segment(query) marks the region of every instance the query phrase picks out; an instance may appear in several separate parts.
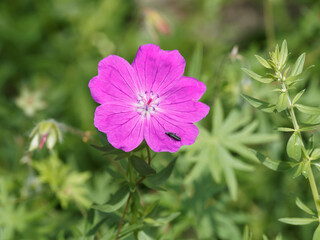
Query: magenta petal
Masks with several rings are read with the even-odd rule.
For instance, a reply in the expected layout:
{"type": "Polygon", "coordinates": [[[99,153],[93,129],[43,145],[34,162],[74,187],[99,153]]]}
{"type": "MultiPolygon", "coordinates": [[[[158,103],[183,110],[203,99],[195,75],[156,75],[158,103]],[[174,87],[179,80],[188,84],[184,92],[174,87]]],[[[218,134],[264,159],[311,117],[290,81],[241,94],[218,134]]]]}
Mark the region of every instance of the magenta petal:
{"type": "Polygon", "coordinates": [[[143,139],[144,122],[140,114],[132,110],[132,107],[126,107],[121,105],[113,104],[103,104],[96,108],[95,114],[94,123],[98,130],[107,134],[108,141],[116,148],[121,149],[128,152],[139,146],[143,139]]]}
{"type": "Polygon", "coordinates": [[[182,76],[184,72],[185,66],[185,60],[177,50],[170,51],[166,51],[162,50],[157,46],[152,44],[142,45],[139,49],[135,58],[132,64],[133,68],[135,69],[142,86],[146,91],[152,91],[160,95],[165,92],[173,86],[182,76]]]}
{"type": "Polygon", "coordinates": [[[164,94],[162,96],[161,105],[158,111],[179,121],[186,122],[198,122],[208,114],[210,108],[205,104],[197,101],[203,94],[206,90],[205,84],[201,82],[196,79],[189,77],[183,77],[176,85],[164,94]]]}
{"type": "Polygon", "coordinates": [[[140,92],[141,88],[135,72],[131,65],[127,61],[120,57],[114,55],[110,55],[99,62],[98,69],[98,76],[93,78],[89,83],[89,87],[91,91],[92,96],[98,103],[102,104],[110,101],[110,99],[126,102],[131,102],[136,101],[137,93],[140,92]]]}
{"type": "Polygon", "coordinates": [[[116,94],[116,92],[112,93],[109,88],[110,83],[108,83],[103,79],[99,78],[99,76],[94,76],[90,81],[88,86],[89,86],[91,93],[92,97],[97,103],[101,104],[109,102],[117,102],[125,104],[127,104],[128,100],[126,98],[122,97],[122,94],[116,94]]]}
{"type": "Polygon", "coordinates": [[[198,128],[192,123],[184,123],[178,122],[173,119],[168,118],[165,116],[159,114],[145,123],[145,129],[144,134],[146,142],[153,151],[158,152],[164,151],[175,152],[179,150],[182,145],[190,145],[194,143],[197,136],[199,132],[198,128]],[[165,132],[170,132],[175,134],[182,139],[181,141],[177,141],[168,136],[165,132]]]}
{"type": "Polygon", "coordinates": [[[165,103],[178,102],[186,100],[199,100],[202,96],[206,90],[206,85],[202,82],[201,82],[194,78],[190,77],[186,77],[184,76],[178,81],[176,85],[161,95],[162,99],[163,98],[162,102],[165,103]]]}
{"type": "Polygon", "coordinates": [[[210,109],[206,104],[192,100],[188,101],[169,104],[162,106],[164,110],[158,110],[162,113],[172,118],[182,122],[192,123],[197,122],[204,118],[208,113],[210,109]]]}

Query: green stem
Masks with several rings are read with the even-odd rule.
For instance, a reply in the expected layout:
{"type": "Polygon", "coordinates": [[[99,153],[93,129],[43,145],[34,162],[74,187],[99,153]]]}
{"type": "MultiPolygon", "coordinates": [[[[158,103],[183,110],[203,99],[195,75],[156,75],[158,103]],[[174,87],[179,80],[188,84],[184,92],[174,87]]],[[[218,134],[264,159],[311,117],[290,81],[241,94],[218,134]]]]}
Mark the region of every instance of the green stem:
{"type": "MultiPolygon", "coordinates": [[[[291,101],[286,84],[284,83],[282,79],[281,80],[282,90],[285,92],[287,99],[289,107],[289,111],[291,118],[295,131],[299,136],[301,140],[302,146],[302,150],[304,154],[307,159],[307,161],[311,161],[308,153],[306,149],[302,140],[301,134],[297,120],[295,115],[294,108],[291,101]]],[[[318,218],[320,219],[320,200],[318,190],[310,163],[310,166],[308,170],[308,177],[313,197],[316,206],[318,218]]]]}
{"type": "MultiPolygon", "coordinates": [[[[132,198],[133,192],[130,192],[128,197],[124,211],[117,231],[115,240],[118,240],[123,223],[129,206],[130,201],[132,198]]],[[[129,160],[128,165],[129,163],[128,170],[128,178],[130,182],[134,182],[133,177],[133,172],[132,174],[133,168],[129,160]]],[[[151,162],[151,158],[150,149],[148,145],[146,146],[147,152],[147,162],[149,166],[151,162]]],[[[135,184],[137,186],[147,177],[145,176],[144,176],[138,180],[135,184]]],[[[135,231],[134,236],[137,240],[137,236],[138,232],[136,232],[135,231]]],[[[135,202],[134,205],[135,207],[135,202]]]]}
{"type": "Polygon", "coordinates": [[[116,236],[115,240],[118,240],[119,236],[124,220],[124,219],[126,215],[127,211],[130,201],[130,200],[132,196],[132,192],[130,192],[128,197],[124,211],[119,225],[116,236]]]}
{"type": "Polygon", "coordinates": [[[317,211],[318,219],[320,219],[320,204],[319,206],[320,202],[319,195],[315,180],[312,170],[311,165],[308,171],[308,177],[309,181],[313,196],[317,211]]]}

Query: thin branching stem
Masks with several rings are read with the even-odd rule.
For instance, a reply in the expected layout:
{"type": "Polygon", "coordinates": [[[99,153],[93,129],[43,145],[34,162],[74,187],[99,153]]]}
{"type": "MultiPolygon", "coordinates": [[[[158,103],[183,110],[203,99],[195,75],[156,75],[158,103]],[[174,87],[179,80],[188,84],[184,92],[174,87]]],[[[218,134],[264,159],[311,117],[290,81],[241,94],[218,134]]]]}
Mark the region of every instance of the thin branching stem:
{"type": "Polygon", "coordinates": [[[128,197],[124,211],[121,219],[120,222],[117,232],[115,240],[118,240],[120,233],[124,220],[124,219],[126,215],[127,211],[130,201],[130,200],[132,196],[132,192],[130,192],[128,197]]]}
{"type": "MultiPolygon", "coordinates": [[[[128,197],[124,211],[117,231],[115,240],[118,240],[123,223],[127,212],[130,201],[132,196],[132,192],[130,192],[128,197]]],[[[151,158],[150,149],[148,145],[146,146],[147,152],[147,162],[149,166],[151,162],[151,158]]],[[[136,182],[136,186],[138,186],[146,177],[147,176],[143,176],[136,182]]]]}
{"type": "MultiPolygon", "coordinates": [[[[301,140],[301,146],[304,156],[308,157],[307,158],[307,161],[311,161],[308,153],[302,140],[301,133],[299,127],[299,125],[296,118],[293,105],[285,83],[281,80],[282,90],[285,91],[288,103],[290,116],[291,116],[292,123],[296,132],[301,140]]],[[[318,190],[310,163],[310,167],[308,170],[308,177],[313,197],[316,206],[318,218],[320,219],[320,200],[318,190]]]]}

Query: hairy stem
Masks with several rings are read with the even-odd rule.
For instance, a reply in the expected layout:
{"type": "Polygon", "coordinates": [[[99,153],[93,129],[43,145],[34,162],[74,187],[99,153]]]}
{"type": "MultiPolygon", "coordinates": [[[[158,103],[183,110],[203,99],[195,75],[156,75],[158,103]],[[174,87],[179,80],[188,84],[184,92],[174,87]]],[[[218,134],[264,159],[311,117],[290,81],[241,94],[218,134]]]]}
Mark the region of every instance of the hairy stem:
{"type": "MultiPolygon", "coordinates": [[[[302,140],[301,133],[299,129],[299,127],[295,114],[291,99],[290,98],[286,84],[281,80],[282,90],[285,91],[289,107],[289,111],[294,128],[301,140],[302,145],[301,147],[304,154],[307,158],[307,162],[311,160],[302,140]]],[[[320,219],[320,200],[318,190],[310,163],[310,167],[308,170],[308,177],[313,197],[316,206],[318,218],[320,219]]]]}

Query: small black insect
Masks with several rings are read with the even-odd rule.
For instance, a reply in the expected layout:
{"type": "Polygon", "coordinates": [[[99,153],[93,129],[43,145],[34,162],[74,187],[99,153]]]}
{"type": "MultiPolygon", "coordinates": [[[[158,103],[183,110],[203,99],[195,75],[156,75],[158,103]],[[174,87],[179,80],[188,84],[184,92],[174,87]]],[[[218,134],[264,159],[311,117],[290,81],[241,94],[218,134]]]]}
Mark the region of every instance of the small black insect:
{"type": "Polygon", "coordinates": [[[181,141],[181,138],[175,134],[171,132],[166,132],[165,134],[176,141],[181,141]]]}

